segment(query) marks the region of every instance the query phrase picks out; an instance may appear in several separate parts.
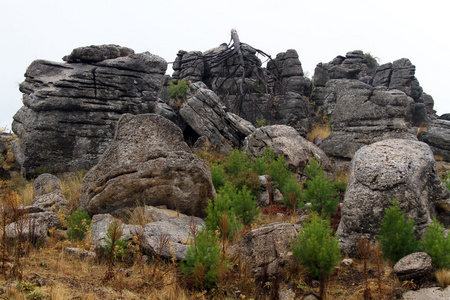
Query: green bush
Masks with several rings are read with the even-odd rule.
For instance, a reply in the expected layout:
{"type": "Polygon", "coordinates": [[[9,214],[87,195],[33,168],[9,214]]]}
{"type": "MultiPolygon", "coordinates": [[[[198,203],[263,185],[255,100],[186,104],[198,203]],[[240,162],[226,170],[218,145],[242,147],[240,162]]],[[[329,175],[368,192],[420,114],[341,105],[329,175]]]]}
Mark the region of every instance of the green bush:
{"type": "Polygon", "coordinates": [[[225,185],[225,184],[227,180],[227,176],[224,169],[224,166],[216,162],[217,163],[214,163],[210,164],[211,174],[213,184],[215,189],[218,190],[225,185]]]}
{"type": "Polygon", "coordinates": [[[262,155],[257,156],[251,166],[252,170],[259,175],[266,175],[269,167],[275,160],[276,159],[273,151],[270,146],[267,146],[264,151],[264,154],[262,155]]]}
{"type": "Polygon", "coordinates": [[[186,81],[184,80],[173,80],[169,82],[169,86],[168,93],[170,98],[173,99],[184,98],[186,95],[188,91],[189,87],[186,81]]]}
{"type": "Polygon", "coordinates": [[[89,231],[91,223],[91,219],[88,213],[84,211],[80,208],[79,208],[71,214],[67,219],[68,235],[68,240],[81,240],[86,234],[89,231]]]}
{"type": "Polygon", "coordinates": [[[378,239],[381,243],[383,252],[386,257],[394,262],[396,262],[405,256],[415,252],[418,250],[418,242],[414,233],[414,222],[412,218],[407,221],[405,219],[404,213],[400,208],[397,200],[395,198],[391,203],[391,208],[386,209],[384,217],[381,222],[381,227],[378,239]]]}
{"type": "Polygon", "coordinates": [[[231,206],[237,217],[244,225],[251,225],[258,216],[260,212],[256,202],[255,197],[249,189],[244,185],[241,190],[236,190],[230,185],[225,185],[224,189],[220,191],[221,194],[225,194],[230,197],[231,201],[231,206]]]}
{"type": "Polygon", "coordinates": [[[305,167],[304,171],[306,175],[309,179],[312,179],[317,176],[322,175],[323,175],[323,170],[318,161],[315,157],[314,157],[310,159],[306,167],[305,167]]]}
{"type": "Polygon", "coordinates": [[[294,257],[311,272],[312,276],[320,280],[321,295],[323,295],[324,283],[326,278],[338,265],[341,260],[339,242],[337,237],[333,236],[329,220],[322,220],[318,215],[312,215],[304,225],[304,227],[293,241],[291,247],[294,257]]]}
{"type": "Polygon", "coordinates": [[[434,266],[441,269],[450,267],[450,236],[444,237],[444,226],[438,222],[436,218],[434,218],[428,229],[426,233],[420,242],[420,246],[421,250],[427,253],[431,256],[432,260],[434,266]]]}
{"type": "Polygon", "coordinates": [[[335,186],[332,181],[324,175],[322,174],[316,176],[310,180],[305,182],[306,187],[305,196],[305,200],[311,203],[311,209],[323,215],[330,215],[335,212],[339,203],[339,199],[332,196],[336,194],[335,186]]]}
{"type": "Polygon", "coordinates": [[[219,242],[212,233],[205,231],[201,231],[191,242],[187,249],[185,261],[181,262],[180,267],[186,281],[189,285],[198,288],[208,290],[215,286],[224,275],[227,268],[227,261],[221,254],[219,242]]]}
{"type": "Polygon", "coordinates": [[[283,203],[289,208],[293,209],[297,209],[303,207],[303,191],[301,186],[295,177],[295,175],[291,174],[290,178],[284,183],[283,190],[283,203]]]}
{"type": "Polygon", "coordinates": [[[236,149],[233,149],[233,150],[229,155],[224,165],[226,173],[230,175],[235,176],[242,171],[249,168],[252,162],[250,158],[244,153],[236,149]]]}
{"type": "Polygon", "coordinates": [[[119,238],[122,236],[123,231],[123,227],[115,220],[109,225],[107,235],[104,239],[105,246],[99,246],[108,259],[112,254],[114,259],[119,261],[123,261],[125,257],[127,257],[129,253],[129,244],[131,243],[131,239],[129,235],[127,235],[122,239],[119,238]],[[113,234],[115,236],[113,239],[113,234]]]}
{"type": "Polygon", "coordinates": [[[233,188],[230,183],[227,182],[224,188],[219,191],[214,201],[209,200],[207,208],[206,207],[207,216],[205,219],[206,226],[209,231],[214,232],[219,232],[223,238],[231,240],[237,232],[241,230],[242,224],[238,218],[233,207],[232,208],[233,203],[232,203],[234,195],[226,191],[233,188]]]}
{"type": "Polygon", "coordinates": [[[261,190],[261,185],[258,174],[254,173],[251,169],[246,169],[241,171],[235,176],[230,176],[229,180],[233,185],[235,187],[239,190],[241,190],[245,187],[250,191],[252,195],[256,197],[260,192],[261,190]]]}

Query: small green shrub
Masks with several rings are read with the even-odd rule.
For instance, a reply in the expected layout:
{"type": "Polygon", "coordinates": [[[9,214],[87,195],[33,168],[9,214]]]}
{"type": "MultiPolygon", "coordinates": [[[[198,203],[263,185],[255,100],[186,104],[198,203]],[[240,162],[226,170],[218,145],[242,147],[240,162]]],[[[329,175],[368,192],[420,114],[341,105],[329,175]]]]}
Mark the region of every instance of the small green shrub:
{"type": "Polygon", "coordinates": [[[323,175],[323,170],[318,161],[315,157],[314,157],[310,159],[306,167],[305,167],[304,171],[306,175],[309,179],[312,179],[317,176],[322,175],[323,175]]]}
{"type": "Polygon", "coordinates": [[[227,180],[227,176],[224,169],[224,166],[218,163],[212,163],[211,165],[210,163],[211,175],[213,184],[215,189],[218,190],[225,185],[225,184],[227,180]]]}
{"type": "Polygon", "coordinates": [[[244,225],[251,225],[258,216],[260,212],[256,202],[255,197],[249,189],[244,185],[241,190],[236,190],[230,185],[225,185],[224,189],[220,193],[226,194],[230,197],[231,201],[231,206],[237,217],[244,225]]]}
{"type": "Polygon", "coordinates": [[[440,269],[449,268],[450,266],[450,236],[444,237],[444,233],[445,229],[443,225],[438,222],[436,218],[434,218],[432,223],[430,224],[426,233],[420,242],[420,246],[421,250],[427,253],[431,256],[434,266],[440,269]]]}
{"type": "Polygon", "coordinates": [[[168,92],[169,96],[171,99],[175,99],[184,98],[186,95],[188,91],[189,87],[186,81],[184,80],[173,80],[169,82],[169,87],[168,92]]]}
{"type": "Polygon", "coordinates": [[[330,215],[335,212],[339,203],[339,199],[332,196],[336,194],[335,186],[332,181],[324,175],[322,174],[314,177],[312,179],[305,182],[306,187],[305,196],[305,200],[311,203],[311,209],[323,215],[330,215]]]}
{"type": "Polygon", "coordinates": [[[341,259],[339,243],[337,237],[333,236],[329,221],[327,220],[322,220],[318,215],[312,215],[304,225],[304,227],[293,241],[291,247],[294,257],[311,272],[312,276],[320,280],[320,294],[323,295],[324,291],[326,277],[337,267],[341,259]]]}
{"type": "Polygon", "coordinates": [[[383,252],[386,258],[396,262],[405,256],[415,252],[418,250],[418,242],[414,233],[414,222],[412,218],[407,221],[405,219],[404,213],[400,208],[397,200],[395,198],[391,203],[390,208],[386,209],[384,217],[381,222],[381,227],[378,239],[381,243],[383,252]]]}
{"type": "Polygon", "coordinates": [[[251,166],[252,170],[259,175],[266,175],[269,167],[275,160],[275,157],[273,149],[272,150],[270,146],[267,146],[264,151],[264,154],[262,155],[257,156],[251,166]]]}
{"type": "Polygon", "coordinates": [[[238,218],[234,209],[232,205],[234,195],[226,190],[234,188],[227,182],[224,188],[219,191],[214,201],[208,201],[208,205],[206,210],[207,214],[205,221],[207,229],[212,232],[219,232],[223,238],[230,240],[234,237],[235,234],[241,230],[242,224],[238,218]]]}
{"type": "Polygon", "coordinates": [[[180,263],[180,268],[188,285],[198,288],[208,290],[214,287],[224,275],[227,269],[227,260],[222,256],[219,243],[214,234],[206,231],[201,231],[191,242],[187,249],[186,260],[180,263]]]}
{"type": "Polygon", "coordinates": [[[251,164],[251,160],[246,154],[241,151],[234,149],[229,155],[224,165],[226,173],[230,175],[235,176],[242,171],[249,168],[251,164]]]}
{"type": "Polygon", "coordinates": [[[256,197],[260,192],[261,188],[261,185],[258,174],[254,173],[251,169],[246,169],[241,171],[235,176],[230,176],[229,180],[233,185],[235,187],[239,190],[241,190],[245,187],[250,191],[252,195],[256,197]]]}
{"type": "Polygon", "coordinates": [[[364,53],[363,62],[365,62],[369,68],[374,68],[378,66],[378,58],[373,56],[369,51],[368,53],[364,53]]]}
{"type": "Polygon", "coordinates": [[[284,157],[280,156],[277,156],[274,161],[272,161],[268,167],[268,173],[272,178],[275,184],[275,187],[280,189],[283,193],[283,188],[286,182],[292,175],[292,174],[284,157]]]}
{"type": "Polygon", "coordinates": [[[71,214],[67,219],[67,224],[68,230],[67,234],[69,240],[79,240],[83,239],[87,232],[89,231],[91,223],[91,219],[88,213],[84,211],[80,208],[79,208],[71,214]]]}
{"type": "Polygon", "coordinates": [[[123,230],[123,226],[119,224],[115,219],[109,226],[108,229],[107,236],[104,238],[105,246],[100,246],[100,248],[108,259],[110,259],[111,254],[115,260],[119,261],[123,261],[129,254],[129,245],[132,240],[128,234],[122,239],[119,238],[122,236],[123,230]]]}
{"type": "Polygon", "coordinates": [[[283,187],[283,203],[289,208],[293,209],[297,209],[303,207],[303,191],[301,186],[295,177],[296,176],[292,174],[290,178],[286,181],[283,187]]]}

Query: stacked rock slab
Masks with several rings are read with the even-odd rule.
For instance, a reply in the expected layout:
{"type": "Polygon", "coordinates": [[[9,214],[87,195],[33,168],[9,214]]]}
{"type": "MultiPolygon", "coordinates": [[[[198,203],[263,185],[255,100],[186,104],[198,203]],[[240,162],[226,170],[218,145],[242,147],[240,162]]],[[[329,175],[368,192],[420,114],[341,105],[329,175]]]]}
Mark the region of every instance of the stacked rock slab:
{"type": "Polygon", "coordinates": [[[92,215],[103,213],[110,213],[114,215],[121,215],[125,209],[148,205],[164,205],[170,209],[177,210],[186,215],[204,217],[208,199],[214,199],[215,191],[212,183],[210,170],[206,162],[197,158],[184,141],[181,129],[172,122],[155,114],[146,114],[138,115],[124,114],[119,121],[114,139],[110,147],[101,157],[99,163],[88,172],[83,179],[80,206],[92,215]]]}
{"type": "Polygon", "coordinates": [[[358,50],[347,53],[345,57],[339,56],[329,63],[317,64],[314,81],[316,87],[311,96],[311,100],[331,117],[331,133],[320,146],[327,154],[339,159],[349,160],[360,147],[382,140],[391,138],[416,139],[412,126],[429,123],[433,105],[432,97],[423,92],[415,76],[415,66],[407,59],[402,59],[378,67],[376,60],[358,50]]]}
{"type": "Polygon", "coordinates": [[[123,113],[137,114],[154,112],[156,104],[164,79],[167,64],[165,60],[148,52],[136,54],[131,49],[114,45],[104,45],[78,48],[65,58],[66,63],[60,63],[43,60],[36,60],[30,65],[25,74],[26,79],[20,86],[20,90],[23,94],[23,107],[15,114],[12,128],[19,140],[14,146],[15,156],[20,158],[21,169],[28,174],[41,170],[56,172],[72,171],[91,168],[111,143],[117,121],[123,113]]]}
{"type": "Polygon", "coordinates": [[[418,139],[428,144],[431,148],[436,156],[436,160],[439,156],[443,160],[449,162],[450,160],[450,119],[439,118],[431,123],[427,130],[421,131],[418,135],[418,139]]]}
{"type": "Polygon", "coordinates": [[[363,237],[373,240],[378,235],[386,209],[390,207],[392,200],[396,199],[405,214],[405,219],[413,218],[417,237],[421,238],[434,217],[448,226],[448,220],[449,192],[440,180],[438,169],[431,150],[429,146],[423,142],[400,139],[388,139],[363,147],[356,152],[351,165],[348,184],[341,212],[342,216],[337,233],[339,237],[342,251],[351,255],[356,255],[356,247],[359,238],[363,237]],[[443,210],[447,206],[447,211],[443,210]]]}
{"type": "Polygon", "coordinates": [[[193,51],[189,52],[180,50],[173,66],[174,70],[173,78],[194,82],[200,80],[215,92],[229,111],[249,121],[255,125],[262,122],[266,124],[282,124],[292,126],[304,136],[311,129],[311,125],[315,117],[314,111],[307,98],[311,92],[312,83],[303,73],[301,63],[295,50],[288,50],[282,53],[268,63],[267,69],[263,68],[260,60],[256,55],[256,50],[247,45],[242,45],[241,49],[244,56],[245,68],[240,65],[239,56],[235,54],[223,61],[219,58],[227,48],[225,43],[218,47],[204,52],[193,51]],[[243,78],[243,93],[241,93],[240,87],[243,78]]]}

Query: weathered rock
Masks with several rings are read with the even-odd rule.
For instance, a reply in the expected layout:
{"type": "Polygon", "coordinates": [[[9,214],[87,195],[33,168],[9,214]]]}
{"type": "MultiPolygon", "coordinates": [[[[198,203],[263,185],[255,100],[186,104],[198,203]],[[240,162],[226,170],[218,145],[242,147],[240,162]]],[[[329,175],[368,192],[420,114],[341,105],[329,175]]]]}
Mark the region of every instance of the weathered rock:
{"type": "Polygon", "coordinates": [[[53,192],[49,193],[39,196],[35,197],[32,202],[32,206],[37,207],[43,210],[44,211],[51,211],[58,212],[60,209],[64,212],[69,212],[70,208],[70,204],[65,198],[61,190],[54,190],[53,192]]]}
{"type": "Polygon", "coordinates": [[[201,219],[196,217],[176,217],[148,224],[144,227],[143,242],[143,249],[145,254],[150,255],[160,255],[165,258],[171,259],[173,256],[178,260],[184,260],[186,255],[187,248],[192,237],[191,232],[195,223],[198,231],[200,230],[205,226],[205,222],[201,219]],[[163,243],[164,239],[167,239],[167,244],[163,243]]]}
{"type": "Polygon", "coordinates": [[[294,262],[293,254],[290,248],[292,239],[297,236],[298,232],[302,227],[298,225],[286,223],[272,223],[265,227],[256,229],[251,231],[247,234],[237,243],[228,248],[230,255],[238,255],[241,261],[246,261],[252,269],[252,277],[257,278],[261,277],[263,273],[269,276],[278,276],[286,266],[294,262]]]}
{"type": "Polygon", "coordinates": [[[10,224],[6,226],[5,231],[7,237],[13,239],[17,239],[20,235],[24,241],[29,240],[33,242],[44,242],[47,236],[48,230],[53,228],[57,229],[61,227],[61,222],[55,213],[51,212],[41,212],[35,213],[26,214],[20,217],[17,221],[10,224]]]}
{"type": "MultiPolygon", "coordinates": [[[[347,53],[345,57],[341,56],[338,56],[328,63],[320,63],[316,66],[314,74],[314,85],[317,87],[324,87],[329,80],[336,79],[357,79],[362,81],[367,84],[370,84],[377,68],[379,64],[375,61],[370,62],[365,58],[364,54],[360,49],[347,53]]],[[[315,104],[321,105],[319,102],[315,104]]],[[[314,101],[316,100],[312,95],[314,101]]]]}
{"type": "Polygon", "coordinates": [[[99,157],[108,147],[113,137],[117,121],[123,113],[141,114],[154,112],[159,94],[165,79],[164,74],[168,64],[162,58],[148,53],[132,54],[132,49],[109,46],[93,46],[76,50],[68,61],[83,61],[83,63],[59,63],[42,60],[36,60],[30,65],[25,74],[26,80],[20,85],[24,106],[15,114],[12,129],[21,141],[14,148],[14,153],[24,172],[30,175],[37,171],[44,170],[55,172],[64,172],[88,169],[98,162],[99,157]]]}
{"type": "Polygon", "coordinates": [[[402,281],[406,280],[419,279],[430,274],[433,270],[432,261],[431,257],[427,253],[423,252],[417,252],[406,256],[399,260],[394,266],[393,271],[398,277],[402,281]]]}
{"type": "Polygon", "coordinates": [[[201,81],[190,85],[192,96],[187,98],[186,104],[180,110],[180,114],[189,126],[200,136],[204,136],[209,139],[211,146],[223,152],[229,152],[233,149],[232,146],[239,147],[245,136],[254,131],[254,126],[247,122],[242,122],[241,118],[235,115],[227,114],[220,104],[220,100],[214,92],[206,87],[201,81]]]}
{"type": "Polygon", "coordinates": [[[443,289],[439,287],[425,288],[420,289],[416,291],[409,291],[403,294],[403,299],[408,300],[427,300],[431,299],[436,300],[441,300],[449,299],[450,297],[450,286],[446,287],[448,288],[443,289]]]}
{"type": "Polygon", "coordinates": [[[423,91],[418,81],[415,77],[415,67],[409,59],[403,58],[390,63],[384,64],[377,69],[373,82],[373,86],[384,86],[390,89],[395,89],[403,91],[406,94],[411,97],[418,103],[422,95],[423,91]]]}
{"type": "Polygon", "coordinates": [[[245,139],[243,150],[253,157],[262,156],[268,146],[273,150],[275,155],[284,157],[290,169],[294,172],[302,176],[306,176],[304,173],[304,169],[311,158],[316,158],[326,172],[331,172],[333,167],[326,154],[319,148],[304,138],[292,127],[283,125],[274,125],[259,128],[245,139]]]}
{"type": "Polygon", "coordinates": [[[391,201],[395,198],[399,203],[400,208],[404,211],[406,219],[413,217],[415,225],[415,232],[418,238],[422,237],[434,216],[440,217],[436,207],[444,203],[449,203],[449,193],[440,180],[437,166],[430,148],[424,143],[417,141],[397,139],[392,139],[378,142],[360,149],[356,152],[351,165],[349,179],[342,209],[342,216],[337,233],[339,237],[342,252],[352,255],[356,255],[356,244],[361,235],[372,240],[378,235],[381,225],[381,221],[387,208],[391,206],[391,201]]]}
{"type": "Polygon", "coordinates": [[[112,216],[108,214],[98,214],[93,216],[91,226],[91,243],[95,250],[101,247],[105,247],[107,245],[105,240],[107,236],[109,226],[115,221],[120,225],[122,230],[122,234],[120,238],[122,240],[130,239],[134,236],[138,236],[142,234],[143,230],[142,226],[138,225],[132,225],[124,224],[112,216]]]}
{"type": "Polygon", "coordinates": [[[169,208],[177,210],[184,214],[204,217],[208,199],[214,199],[215,191],[212,183],[210,170],[206,162],[198,159],[183,140],[182,132],[175,124],[160,116],[152,114],[138,115],[124,114],[119,121],[114,140],[110,147],[101,158],[98,164],[87,173],[83,179],[80,206],[91,214],[108,213],[119,214],[128,207],[134,207],[144,205],[165,205],[169,208]]]}
{"type": "Polygon", "coordinates": [[[450,162],[450,121],[443,119],[438,119],[433,121],[426,131],[421,131],[418,135],[418,139],[426,143],[430,146],[432,150],[435,155],[441,157],[445,161],[450,162]]]}
{"type": "Polygon", "coordinates": [[[98,62],[109,59],[114,59],[120,57],[125,57],[134,54],[134,50],[129,48],[111,44],[109,45],[102,45],[98,46],[96,45],[81,47],[74,49],[70,55],[63,57],[63,60],[72,63],[81,63],[79,62],[88,63],[98,62]]]}
{"type": "Polygon", "coordinates": [[[147,223],[154,222],[164,220],[175,217],[187,217],[187,216],[183,214],[173,210],[168,209],[164,206],[157,207],[149,206],[139,206],[134,209],[132,214],[135,215],[142,215],[144,219],[150,221],[147,223]]]}
{"type": "Polygon", "coordinates": [[[327,99],[323,105],[331,115],[331,134],[320,143],[320,148],[327,154],[342,159],[351,159],[356,151],[363,146],[386,139],[397,138],[415,140],[417,139],[414,133],[409,131],[410,127],[410,122],[414,109],[414,101],[402,92],[397,90],[387,90],[384,88],[374,88],[357,80],[341,80],[330,80],[323,89],[325,90],[324,99],[327,99]]]}
{"type": "Polygon", "coordinates": [[[33,184],[35,196],[40,196],[53,192],[56,190],[62,191],[61,185],[61,182],[57,176],[47,173],[45,173],[40,175],[35,179],[33,184]]]}

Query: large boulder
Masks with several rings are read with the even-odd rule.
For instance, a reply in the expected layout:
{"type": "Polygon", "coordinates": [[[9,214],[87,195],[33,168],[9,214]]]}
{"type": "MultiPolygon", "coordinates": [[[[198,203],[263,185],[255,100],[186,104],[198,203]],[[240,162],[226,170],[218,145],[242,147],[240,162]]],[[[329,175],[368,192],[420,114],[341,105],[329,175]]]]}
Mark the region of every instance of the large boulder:
{"type": "Polygon", "coordinates": [[[323,89],[325,101],[323,105],[331,115],[331,134],[320,143],[320,148],[329,155],[337,158],[350,160],[359,148],[382,140],[396,138],[416,140],[415,133],[410,131],[410,122],[414,109],[414,101],[404,93],[398,90],[388,90],[382,87],[376,88],[356,80],[338,79],[328,81],[323,89]]]}
{"type": "Polygon", "coordinates": [[[259,128],[252,134],[247,137],[244,144],[243,150],[253,157],[262,156],[268,146],[273,150],[275,155],[284,157],[290,169],[294,172],[305,177],[304,170],[310,159],[315,158],[318,160],[323,169],[331,175],[333,168],[332,164],[323,150],[318,147],[304,138],[292,127],[284,125],[273,125],[259,128]]]}
{"type": "Polygon", "coordinates": [[[430,148],[424,143],[417,141],[398,139],[391,139],[382,141],[363,147],[356,152],[351,165],[348,183],[343,206],[341,211],[342,215],[337,233],[340,239],[342,252],[352,255],[356,255],[356,247],[358,239],[362,236],[373,240],[379,233],[385,210],[389,208],[393,199],[397,199],[400,207],[404,212],[406,219],[413,218],[417,237],[421,238],[434,217],[449,213],[440,211],[440,208],[449,205],[449,193],[440,180],[437,166],[430,148]]]}
{"type": "Polygon", "coordinates": [[[417,252],[406,256],[400,259],[394,266],[393,271],[401,281],[408,280],[419,279],[431,274],[433,269],[431,256],[424,252],[417,252]]]}
{"type": "Polygon", "coordinates": [[[219,97],[202,82],[198,82],[190,85],[191,96],[189,96],[185,104],[180,110],[180,114],[189,126],[195,131],[198,136],[204,136],[209,139],[211,146],[223,152],[230,152],[235,147],[239,147],[244,138],[255,130],[254,126],[236,115],[226,112],[220,103],[219,97]]]}
{"type": "Polygon", "coordinates": [[[426,131],[421,131],[418,135],[418,139],[428,144],[431,148],[436,156],[437,158],[438,156],[445,161],[450,162],[450,121],[443,119],[438,119],[433,121],[426,131]]]}
{"type": "Polygon", "coordinates": [[[90,168],[97,163],[100,156],[108,147],[113,138],[117,121],[123,113],[141,114],[154,112],[163,83],[167,64],[165,60],[148,52],[136,54],[130,49],[112,45],[77,48],[66,59],[69,63],[60,63],[43,60],[36,60],[28,68],[25,74],[25,80],[20,86],[20,90],[23,94],[23,106],[14,117],[12,128],[19,141],[14,147],[14,153],[24,172],[30,175],[38,171],[64,172],[90,168]]]}
{"type": "Polygon", "coordinates": [[[109,148],[102,156],[98,164],[87,173],[83,179],[80,206],[92,215],[102,213],[121,214],[125,208],[147,205],[165,205],[171,209],[175,209],[185,214],[204,217],[208,199],[214,199],[215,191],[212,183],[210,170],[206,162],[199,159],[192,153],[183,139],[183,135],[180,128],[170,121],[160,116],[154,114],[136,115],[124,114],[119,121],[114,140],[109,148]]]}
{"type": "Polygon", "coordinates": [[[246,262],[252,270],[252,277],[256,278],[260,278],[264,276],[278,276],[282,273],[283,269],[294,262],[293,254],[290,248],[292,240],[297,236],[298,232],[302,229],[301,225],[280,222],[267,225],[266,227],[255,229],[246,234],[239,242],[229,247],[229,251],[230,255],[237,255],[242,262],[246,262]]]}

